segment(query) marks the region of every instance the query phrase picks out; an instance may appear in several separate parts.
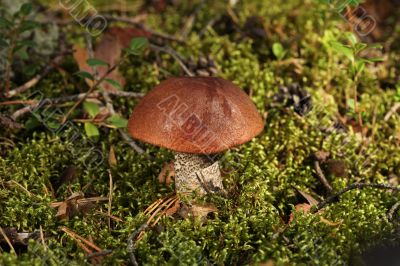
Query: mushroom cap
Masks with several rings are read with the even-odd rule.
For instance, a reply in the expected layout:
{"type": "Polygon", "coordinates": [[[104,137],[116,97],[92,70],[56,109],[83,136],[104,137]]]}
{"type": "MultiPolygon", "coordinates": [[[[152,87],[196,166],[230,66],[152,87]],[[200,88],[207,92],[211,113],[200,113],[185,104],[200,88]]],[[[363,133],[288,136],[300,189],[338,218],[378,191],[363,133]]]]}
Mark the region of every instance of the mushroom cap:
{"type": "Polygon", "coordinates": [[[231,82],[221,78],[209,77],[175,77],[162,82],[147,94],[136,106],[129,120],[128,127],[129,133],[136,139],[158,146],[164,147],[178,152],[200,154],[214,154],[227,150],[232,147],[243,144],[259,134],[263,129],[264,123],[254,104],[245,92],[231,82]]]}

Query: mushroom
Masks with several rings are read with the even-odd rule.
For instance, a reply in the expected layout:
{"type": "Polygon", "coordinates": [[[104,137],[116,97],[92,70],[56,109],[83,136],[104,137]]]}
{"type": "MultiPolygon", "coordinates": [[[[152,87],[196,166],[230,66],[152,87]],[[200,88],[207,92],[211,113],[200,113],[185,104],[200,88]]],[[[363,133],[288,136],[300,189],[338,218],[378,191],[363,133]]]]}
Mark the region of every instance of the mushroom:
{"type": "Polygon", "coordinates": [[[131,135],[138,140],[169,149],[175,152],[174,168],[175,172],[175,185],[178,195],[187,194],[195,192],[199,195],[210,193],[218,193],[225,194],[218,162],[218,154],[231,148],[247,142],[260,133],[264,126],[263,121],[255,106],[245,92],[231,82],[221,78],[211,77],[174,77],[163,81],[152,90],[138,103],[129,120],[128,129],[131,135]]]}

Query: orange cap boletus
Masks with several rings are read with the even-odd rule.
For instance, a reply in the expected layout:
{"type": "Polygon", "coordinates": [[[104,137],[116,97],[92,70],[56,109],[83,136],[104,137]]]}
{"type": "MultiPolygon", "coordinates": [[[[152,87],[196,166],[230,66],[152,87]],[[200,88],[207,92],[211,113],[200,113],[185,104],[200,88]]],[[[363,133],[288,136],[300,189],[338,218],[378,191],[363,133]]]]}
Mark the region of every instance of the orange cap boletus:
{"type": "Polygon", "coordinates": [[[264,126],[263,120],[248,95],[232,82],[217,77],[175,77],[163,81],[152,90],[138,103],[129,120],[128,127],[130,134],[136,139],[181,153],[204,154],[214,154],[242,144],[250,140],[261,132],[264,126]]]}

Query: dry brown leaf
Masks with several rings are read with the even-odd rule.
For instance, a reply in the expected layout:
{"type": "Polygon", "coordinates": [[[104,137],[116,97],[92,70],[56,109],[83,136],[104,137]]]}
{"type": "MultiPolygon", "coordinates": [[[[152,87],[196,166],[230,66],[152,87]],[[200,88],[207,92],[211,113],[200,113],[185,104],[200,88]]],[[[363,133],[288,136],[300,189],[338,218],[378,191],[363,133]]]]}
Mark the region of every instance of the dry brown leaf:
{"type": "MultiPolygon", "coordinates": [[[[129,46],[131,39],[137,37],[144,37],[151,38],[151,33],[140,29],[132,28],[110,27],[104,34],[94,49],[94,58],[101,60],[107,63],[111,66],[115,65],[120,60],[123,49],[129,46]]],[[[93,69],[87,65],[87,59],[89,58],[89,54],[85,48],[78,46],[74,46],[74,57],[81,71],[85,71],[94,74],[93,69]]],[[[116,69],[108,75],[107,78],[112,79],[116,81],[123,86],[125,85],[125,79],[119,71],[120,70],[116,69]]],[[[108,67],[104,66],[100,67],[96,67],[97,74],[101,77],[108,71],[108,67]]],[[[104,82],[100,85],[107,91],[115,91],[117,89],[107,82],[104,82]]],[[[90,80],[86,79],[87,84],[90,86],[94,83],[90,80]]]]}
{"type": "Polygon", "coordinates": [[[158,179],[160,183],[164,183],[168,186],[173,182],[173,178],[175,175],[174,167],[174,163],[172,162],[164,164],[158,176],[158,179]]]}
{"type": "Polygon", "coordinates": [[[275,262],[272,260],[270,259],[265,262],[260,263],[259,266],[275,266],[275,262]]]}
{"type": "Polygon", "coordinates": [[[58,208],[57,212],[56,217],[62,219],[68,219],[69,217],[69,205],[68,207],[69,203],[67,202],[62,202],[60,206],[58,208]]]}
{"type": "Polygon", "coordinates": [[[310,212],[311,208],[311,205],[306,203],[301,203],[303,204],[297,204],[295,207],[295,212],[292,212],[290,215],[288,223],[289,225],[294,219],[295,213],[298,212],[302,211],[302,212],[306,214],[310,212]]]}
{"type": "Polygon", "coordinates": [[[65,200],[69,201],[76,200],[84,198],[84,193],[80,191],[79,192],[75,192],[70,195],[72,196],[70,196],[65,200]]]}
{"type": "Polygon", "coordinates": [[[111,145],[110,148],[108,158],[109,165],[113,167],[113,166],[117,166],[117,160],[114,149],[114,145],[111,145]]]}
{"type": "Polygon", "coordinates": [[[50,207],[57,208],[57,212],[56,217],[63,219],[68,219],[76,215],[80,214],[84,214],[94,207],[94,203],[101,201],[105,201],[109,199],[106,197],[100,197],[84,198],[84,194],[81,192],[75,192],[62,202],[56,202],[50,203],[50,207]]]}
{"type": "Polygon", "coordinates": [[[308,201],[308,203],[312,206],[317,205],[319,202],[313,197],[307,193],[300,190],[297,191],[308,201]]]}
{"type": "Polygon", "coordinates": [[[216,212],[219,210],[213,205],[211,204],[206,205],[194,204],[193,206],[192,204],[191,211],[192,215],[197,218],[202,218],[206,217],[209,213],[216,212]]]}
{"type": "MultiPolygon", "coordinates": [[[[77,44],[76,43],[73,47],[74,52],[73,55],[73,56],[81,71],[85,71],[91,73],[92,73],[92,69],[88,66],[86,62],[89,58],[89,56],[86,48],[83,47],[77,44]]],[[[85,80],[89,86],[91,86],[93,82],[91,80],[87,79],[85,79],[85,80]]]]}
{"type": "MultiPolygon", "coordinates": [[[[289,224],[293,221],[295,217],[295,213],[298,212],[302,211],[305,214],[311,213],[310,212],[312,206],[311,205],[306,203],[301,203],[303,204],[297,204],[295,207],[295,212],[292,212],[290,215],[288,223],[289,224]]],[[[320,221],[330,226],[336,226],[341,224],[342,222],[343,221],[333,222],[321,216],[320,217],[320,221]]],[[[321,210],[316,213],[317,215],[322,213],[324,211],[322,210],[321,210]]]]}
{"type": "Polygon", "coordinates": [[[175,214],[180,208],[180,202],[178,199],[166,212],[165,214],[168,216],[171,216],[175,214]]]}

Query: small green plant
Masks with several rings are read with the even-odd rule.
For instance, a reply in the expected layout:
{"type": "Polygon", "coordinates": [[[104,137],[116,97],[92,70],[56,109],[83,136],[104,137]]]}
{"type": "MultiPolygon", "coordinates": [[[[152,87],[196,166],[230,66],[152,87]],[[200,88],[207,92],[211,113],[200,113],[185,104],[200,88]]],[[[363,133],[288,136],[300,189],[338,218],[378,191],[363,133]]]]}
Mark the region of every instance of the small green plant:
{"type": "MultiPolygon", "coordinates": [[[[24,3],[18,11],[11,16],[4,16],[0,17],[0,48],[6,50],[5,55],[5,59],[4,84],[3,82],[4,93],[7,93],[11,87],[11,83],[12,65],[15,59],[27,60],[29,57],[27,50],[28,48],[32,48],[36,46],[35,42],[31,41],[25,33],[41,26],[36,22],[29,19],[31,13],[33,8],[32,3],[24,3]]],[[[30,67],[31,69],[23,72],[27,73],[34,71],[35,67],[30,67]]]]}
{"type": "Polygon", "coordinates": [[[400,86],[399,84],[396,88],[396,92],[395,99],[396,102],[400,102],[400,86]]]}
{"type": "Polygon", "coordinates": [[[363,43],[358,41],[356,36],[352,32],[347,32],[345,35],[347,40],[347,44],[342,43],[338,41],[331,41],[330,46],[336,51],[344,56],[350,60],[350,69],[352,79],[357,79],[360,74],[364,71],[366,64],[369,64],[383,61],[383,58],[379,57],[371,58],[366,58],[362,56],[362,52],[363,52],[369,49],[382,49],[382,46],[378,44],[369,44],[363,43]]]}
{"type": "Polygon", "coordinates": [[[367,64],[371,64],[383,61],[383,58],[379,57],[367,58],[363,56],[364,52],[369,49],[382,49],[382,46],[378,44],[369,44],[363,43],[358,41],[357,37],[351,32],[347,32],[345,35],[346,39],[346,43],[338,42],[340,41],[333,40],[329,42],[330,47],[337,52],[348,59],[350,62],[349,68],[350,70],[349,80],[352,87],[353,93],[353,99],[347,98],[346,101],[346,105],[358,118],[358,123],[361,129],[363,123],[362,118],[362,114],[358,107],[358,88],[360,81],[360,76],[364,71],[367,64]]]}
{"type": "MultiPolygon", "coordinates": [[[[98,87],[101,87],[101,82],[106,82],[113,86],[114,88],[119,90],[122,89],[121,84],[117,81],[113,79],[105,77],[109,73],[124,61],[130,55],[141,55],[148,46],[148,39],[140,37],[138,38],[133,38],[131,42],[129,47],[125,51],[125,56],[118,62],[114,66],[110,66],[108,63],[96,58],[90,58],[85,62],[94,70],[93,73],[97,73],[95,72],[96,67],[107,67],[107,74],[102,77],[98,77],[86,71],[80,71],[75,74],[83,78],[88,79],[95,83],[89,91],[92,91],[98,87]]],[[[118,114],[111,114],[111,116],[106,119],[106,123],[102,120],[96,121],[96,117],[100,112],[100,106],[95,103],[87,101],[83,103],[83,107],[86,112],[90,117],[90,121],[84,121],[84,127],[85,131],[88,137],[96,137],[100,135],[100,132],[97,125],[103,125],[107,127],[116,129],[121,128],[126,128],[128,123],[127,119],[123,118],[118,114]]]]}
{"type": "Polygon", "coordinates": [[[284,48],[281,43],[277,42],[273,44],[272,49],[273,53],[276,57],[278,60],[282,60],[286,56],[287,52],[284,48]]]}

